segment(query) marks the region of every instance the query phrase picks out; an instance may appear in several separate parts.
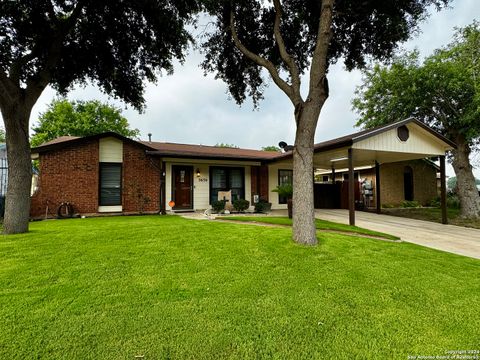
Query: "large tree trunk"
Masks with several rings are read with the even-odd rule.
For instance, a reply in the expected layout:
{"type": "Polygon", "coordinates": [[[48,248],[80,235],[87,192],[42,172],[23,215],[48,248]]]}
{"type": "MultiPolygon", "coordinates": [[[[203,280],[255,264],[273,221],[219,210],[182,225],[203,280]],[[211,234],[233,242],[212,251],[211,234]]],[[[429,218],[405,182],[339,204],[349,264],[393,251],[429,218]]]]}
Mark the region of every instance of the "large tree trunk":
{"type": "Polygon", "coordinates": [[[461,207],[460,216],[464,218],[476,218],[480,217],[480,197],[475,183],[475,179],[469,157],[471,152],[471,149],[464,136],[460,135],[455,138],[457,147],[453,152],[453,159],[452,163],[457,179],[457,186],[461,207]]]}
{"type": "Polygon", "coordinates": [[[30,210],[30,198],[32,171],[32,167],[30,153],[28,125],[32,106],[25,105],[24,102],[19,101],[11,105],[2,108],[2,115],[5,123],[8,167],[8,180],[3,231],[7,234],[23,233],[28,231],[28,227],[30,210]]]}
{"type": "Polygon", "coordinates": [[[319,100],[306,102],[296,114],[297,126],[293,156],[293,240],[298,243],[310,245],[316,245],[317,243],[314,208],[313,179],[314,180],[313,165],[314,136],[321,108],[324,101],[319,100]]]}

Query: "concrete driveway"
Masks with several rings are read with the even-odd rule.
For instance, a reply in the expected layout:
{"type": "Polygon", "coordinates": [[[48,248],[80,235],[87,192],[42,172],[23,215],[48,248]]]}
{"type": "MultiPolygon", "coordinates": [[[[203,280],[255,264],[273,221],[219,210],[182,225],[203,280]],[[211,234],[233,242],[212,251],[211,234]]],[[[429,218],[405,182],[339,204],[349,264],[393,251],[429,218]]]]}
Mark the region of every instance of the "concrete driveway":
{"type": "MultiPolygon", "coordinates": [[[[377,214],[357,211],[355,214],[357,226],[398,236],[404,241],[444,251],[474,258],[480,259],[480,230],[450,225],[444,225],[431,222],[377,214]]],[[[315,211],[317,218],[328,220],[340,223],[348,224],[348,210],[340,210],[320,209],[315,211]]]]}

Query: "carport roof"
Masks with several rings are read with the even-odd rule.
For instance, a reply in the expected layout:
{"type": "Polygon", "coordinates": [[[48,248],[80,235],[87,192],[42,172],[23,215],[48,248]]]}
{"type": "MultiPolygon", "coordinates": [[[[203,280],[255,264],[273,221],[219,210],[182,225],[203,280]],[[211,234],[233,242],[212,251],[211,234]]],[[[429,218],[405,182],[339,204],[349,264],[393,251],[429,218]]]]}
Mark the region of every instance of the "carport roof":
{"type": "MultiPolygon", "coordinates": [[[[352,148],[354,167],[374,165],[376,163],[386,163],[433,157],[444,155],[446,151],[455,148],[455,144],[451,141],[416,119],[411,118],[373,129],[365,130],[314,145],[314,168],[322,169],[343,168],[348,167],[348,150],[352,148]],[[400,140],[397,130],[403,127],[407,129],[408,135],[406,140],[400,140]]],[[[291,163],[292,151],[276,157],[272,162],[282,163],[286,164],[291,163]]]]}

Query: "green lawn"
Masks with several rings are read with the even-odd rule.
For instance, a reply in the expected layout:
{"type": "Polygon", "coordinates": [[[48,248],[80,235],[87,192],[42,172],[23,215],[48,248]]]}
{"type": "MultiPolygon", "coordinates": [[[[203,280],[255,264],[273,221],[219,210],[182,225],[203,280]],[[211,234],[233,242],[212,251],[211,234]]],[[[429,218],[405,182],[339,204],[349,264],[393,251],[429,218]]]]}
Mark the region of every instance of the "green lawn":
{"type": "Polygon", "coordinates": [[[238,359],[265,358],[288,359],[407,359],[407,355],[444,355],[447,350],[479,349],[480,330],[480,261],[409,244],[389,242],[330,233],[319,233],[319,247],[296,246],[291,240],[291,229],[183,219],[179,217],[143,216],[32,222],[30,234],[0,237],[0,359],[131,359],[143,355],[145,359],[238,359]]]}
{"type": "MultiPolygon", "coordinates": [[[[355,234],[373,236],[393,240],[398,240],[399,238],[395,236],[354,226],[347,225],[324,220],[320,219],[316,219],[315,221],[317,230],[335,231],[355,234]]],[[[292,226],[292,220],[287,217],[261,216],[229,216],[227,217],[219,217],[216,219],[244,222],[265,223],[275,225],[283,225],[292,226]]]]}
{"type": "MultiPolygon", "coordinates": [[[[429,221],[441,223],[441,209],[437,208],[422,208],[383,208],[382,213],[390,215],[410,218],[429,221]]],[[[451,224],[460,226],[469,227],[480,229],[480,219],[463,219],[459,217],[459,209],[448,208],[447,211],[448,222],[451,224]]]]}

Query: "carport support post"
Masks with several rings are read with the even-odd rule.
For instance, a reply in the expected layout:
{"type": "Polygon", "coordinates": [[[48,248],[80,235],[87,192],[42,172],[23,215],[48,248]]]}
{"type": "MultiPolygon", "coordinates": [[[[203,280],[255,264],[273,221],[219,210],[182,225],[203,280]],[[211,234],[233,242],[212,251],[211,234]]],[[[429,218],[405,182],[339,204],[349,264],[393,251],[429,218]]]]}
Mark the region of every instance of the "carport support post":
{"type": "Polygon", "coordinates": [[[440,171],[441,193],[441,208],[442,220],[442,224],[447,224],[448,222],[447,216],[446,195],[446,172],[445,157],[444,155],[439,157],[440,159],[440,171]]]}
{"type": "Polygon", "coordinates": [[[354,185],[355,181],[354,177],[353,154],[353,149],[349,147],[348,152],[348,192],[349,214],[349,224],[353,227],[355,224],[355,196],[354,185]]]}
{"type": "Polygon", "coordinates": [[[332,166],[332,174],[331,172],[332,176],[331,174],[332,178],[332,184],[335,184],[335,175],[336,177],[335,172],[335,168],[333,163],[332,166]]]}
{"type": "Polygon", "coordinates": [[[376,176],[375,180],[375,184],[376,204],[376,213],[379,214],[381,213],[381,207],[380,178],[380,165],[376,160],[375,163],[375,176],[376,176]]]}

